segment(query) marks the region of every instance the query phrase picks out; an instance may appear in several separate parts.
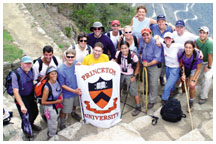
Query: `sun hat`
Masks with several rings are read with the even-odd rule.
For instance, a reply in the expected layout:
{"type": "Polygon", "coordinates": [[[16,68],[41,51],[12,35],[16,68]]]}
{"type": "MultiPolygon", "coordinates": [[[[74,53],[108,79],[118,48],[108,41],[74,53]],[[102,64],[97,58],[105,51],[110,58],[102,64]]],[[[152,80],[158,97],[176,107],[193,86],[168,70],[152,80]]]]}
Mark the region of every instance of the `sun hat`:
{"type": "Polygon", "coordinates": [[[33,61],[31,57],[29,56],[26,56],[22,57],[21,61],[24,63],[33,63],[33,61]]]}
{"type": "Polygon", "coordinates": [[[101,22],[94,22],[92,28],[91,26],[90,31],[94,32],[93,31],[93,29],[96,28],[102,28],[102,31],[105,31],[105,29],[101,22]]]}

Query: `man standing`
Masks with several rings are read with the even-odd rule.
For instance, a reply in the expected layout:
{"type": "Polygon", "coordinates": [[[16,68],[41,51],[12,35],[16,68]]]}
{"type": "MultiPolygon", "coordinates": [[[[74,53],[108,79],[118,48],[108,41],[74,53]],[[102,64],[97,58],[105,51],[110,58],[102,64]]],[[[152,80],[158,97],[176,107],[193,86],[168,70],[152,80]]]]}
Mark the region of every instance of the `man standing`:
{"type": "Polygon", "coordinates": [[[154,38],[152,38],[152,31],[148,28],[146,28],[141,31],[142,37],[142,39],[140,39],[139,52],[140,55],[141,53],[141,60],[144,67],[147,67],[148,74],[149,90],[149,100],[148,109],[151,109],[156,101],[156,99],[158,95],[158,79],[160,75],[161,71],[161,67],[157,65],[160,63],[162,58],[162,49],[156,45],[156,42],[154,38]]]}
{"type": "Polygon", "coordinates": [[[93,26],[90,29],[93,33],[88,34],[88,44],[93,47],[96,42],[101,42],[103,44],[104,48],[103,53],[108,55],[109,52],[111,54],[111,58],[115,58],[116,49],[115,48],[112,42],[109,37],[104,34],[101,33],[105,30],[103,26],[100,22],[94,22],[93,26]]]}
{"type": "Polygon", "coordinates": [[[108,62],[109,61],[109,57],[105,54],[103,54],[103,49],[104,47],[102,43],[101,42],[97,42],[97,44],[96,42],[93,49],[93,53],[85,57],[84,58],[82,64],[83,65],[90,65],[104,62],[108,62]]]}
{"type": "Polygon", "coordinates": [[[208,38],[209,30],[210,29],[206,26],[203,26],[199,28],[199,37],[196,41],[196,46],[202,51],[204,58],[203,56],[203,61],[201,70],[200,75],[198,81],[198,85],[201,86],[201,90],[199,104],[204,104],[208,98],[208,95],[210,87],[212,83],[213,72],[212,68],[213,64],[213,42],[212,40],[208,38]]]}
{"type": "Polygon", "coordinates": [[[183,20],[178,20],[175,25],[176,32],[175,30],[173,33],[173,38],[175,42],[175,43],[179,43],[184,45],[184,43],[188,40],[195,41],[198,37],[195,35],[187,31],[186,32],[185,25],[185,24],[183,20]]]}
{"type": "MultiPolygon", "coordinates": [[[[173,32],[172,27],[167,24],[166,23],[166,17],[163,15],[158,15],[157,18],[157,24],[154,24],[150,26],[151,31],[152,29],[153,36],[158,35],[162,38],[164,38],[164,34],[167,32],[173,32]]],[[[165,72],[165,68],[164,57],[162,60],[162,70],[160,76],[160,82],[161,86],[164,86],[165,85],[164,78],[165,72]]]]}
{"type": "Polygon", "coordinates": [[[45,76],[47,68],[51,66],[55,66],[53,67],[57,68],[59,64],[60,66],[61,64],[62,63],[60,59],[59,59],[53,55],[53,48],[50,46],[48,45],[43,48],[43,56],[38,58],[35,62],[33,66],[34,74],[34,80],[39,81],[40,81],[43,76],[45,76]]]}
{"type": "MultiPolygon", "coordinates": [[[[51,46],[47,45],[45,47],[44,45],[43,52],[43,56],[38,58],[34,63],[33,67],[34,75],[34,81],[35,79],[38,83],[40,81],[42,77],[46,75],[47,68],[51,66],[54,66],[56,68],[62,63],[58,58],[53,55],[53,48],[51,46]]],[[[42,118],[46,121],[46,119],[44,115],[44,106],[40,104],[40,114],[42,118]]]]}
{"type": "Polygon", "coordinates": [[[118,20],[113,20],[112,23],[112,31],[107,32],[106,34],[112,41],[117,51],[118,46],[118,42],[120,35],[121,37],[122,31],[120,29],[120,21],[118,20]]]}
{"type": "Polygon", "coordinates": [[[77,62],[75,59],[76,53],[76,52],[74,49],[70,48],[71,49],[67,49],[65,55],[66,53],[66,61],[59,67],[57,71],[58,73],[58,78],[59,82],[62,87],[63,91],[62,90],[63,96],[63,107],[64,107],[60,113],[60,128],[61,130],[65,128],[66,128],[65,121],[66,115],[67,113],[71,113],[71,116],[75,118],[76,120],[80,121],[81,119],[81,117],[75,112],[76,110],[76,106],[79,106],[79,99],[78,95],[81,95],[81,91],[77,86],[77,81],[75,73],[75,66],[77,62]]]}
{"type": "MultiPolygon", "coordinates": [[[[22,115],[28,113],[29,115],[29,120],[33,130],[38,131],[42,130],[41,129],[40,127],[35,125],[34,122],[38,114],[38,109],[37,104],[34,99],[34,91],[33,87],[34,87],[33,81],[33,77],[32,64],[33,63],[32,58],[28,56],[24,56],[21,60],[21,68],[20,66],[17,70],[18,75],[19,73],[19,79],[15,73],[12,73],[12,86],[16,105],[21,118],[22,118],[22,115]]],[[[23,124],[25,123],[22,121],[21,127],[24,128],[23,124]]],[[[23,129],[24,134],[26,135],[26,134],[23,129]]]]}

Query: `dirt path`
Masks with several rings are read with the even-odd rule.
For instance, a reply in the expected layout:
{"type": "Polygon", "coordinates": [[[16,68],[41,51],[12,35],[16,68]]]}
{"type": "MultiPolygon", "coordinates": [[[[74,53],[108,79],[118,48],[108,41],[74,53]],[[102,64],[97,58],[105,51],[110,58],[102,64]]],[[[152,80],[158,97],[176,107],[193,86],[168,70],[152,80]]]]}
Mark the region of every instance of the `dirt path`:
{"type": "Polygon", "coordinates": [[[18,44],[25,54],[29,55],[33,57],[37,57],[42,55],[42,50],[45,45],[49,45],[53,46],[54,50],[54,54],[60,57],[62,54],[62,52],[50,37],[48,37],[44,31],[38,24],[31,15],[26,9],[26,8],[23,4],[9,3],[4,3],[3,6],[3,24],[4,28],[8,30],[11,34],[14,39],[18,44]]]}

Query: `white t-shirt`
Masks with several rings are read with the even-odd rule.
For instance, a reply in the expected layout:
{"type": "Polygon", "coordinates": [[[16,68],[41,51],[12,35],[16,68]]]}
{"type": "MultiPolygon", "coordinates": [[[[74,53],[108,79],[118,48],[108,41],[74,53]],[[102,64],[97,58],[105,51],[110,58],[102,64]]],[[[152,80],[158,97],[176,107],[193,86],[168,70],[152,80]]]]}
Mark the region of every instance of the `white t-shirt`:
{"type": "MultiPolygon", "coordinates": [[[[120,36],[118,31],[118,35],[117,36],[113,36],[112,31],[110,31],[110,38],[114,45],[117,50],[117,46],[119,38],[120,36]]],[[[104,34],[107,35],[107,34],[108,33],[104,34]]]]}
{"type": "MultiPolygon", "coordinates": [[[[51,64],[47,65],[43,63],[42,65],[42,69],[39,74],[39,62],[37,61],[34,63],[33,68],[34,76],[34,80],[37,80],[39,75],[41,77],[45,76],[47,69],[49,66],[53,66],[57,68],[57,67],[54,61],[53,62],[53,58],[52,58],[50,63],[51,64]]],[[[62,59],[61,61],[58,57],[55,56],[57,60],[58,64],[58,68],[62,63],[62,59]]],[[[43,56],[40,58],[43,59],[43,56]]]]}
{"type": "MultiPolygon", "coordinates": [[[[81,63],[82,63],[83,60],[85,56],[89,55],[89,51],[86,44],[86,47],[83,51],[80,49],[78,44],[75,45],[76,56],[76,60],[81,63]]],[[[90,50],[91,48],[90,53],[94,52],[93,51],[92,48],[89,44],[90,50]]]]}
{"type": "Polygon", "coordinates": [[[184,49],[184,45],[182,44],[176,43],[172,43],[170,47],[169,48],[165,45],[167,44],[162,43],[164,49],[165,65],[172,68],[178,68],[179,66],[179,64],[177,54],[180,49],[184,49]]]}
{"type": "Polygon", "coordinates": [[[187,31],[186,30],[182,36],[179,36],[176,31],[174,31],[173,34],[173,38],[176,44],[177,43],[183,44],[188,40],[194,41],[199,37],[195,35],[187,31]]]}

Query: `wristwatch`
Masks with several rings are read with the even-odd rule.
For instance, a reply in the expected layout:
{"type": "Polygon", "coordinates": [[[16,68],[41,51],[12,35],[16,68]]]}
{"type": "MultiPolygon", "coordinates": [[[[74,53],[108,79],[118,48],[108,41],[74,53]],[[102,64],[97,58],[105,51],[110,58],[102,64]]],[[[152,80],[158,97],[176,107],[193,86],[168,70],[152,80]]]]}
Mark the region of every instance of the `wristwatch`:
{"type": "Polygon", "coordinates": [[[208,69],[211,69],[211,66],[207,66],[208,69]]]}

